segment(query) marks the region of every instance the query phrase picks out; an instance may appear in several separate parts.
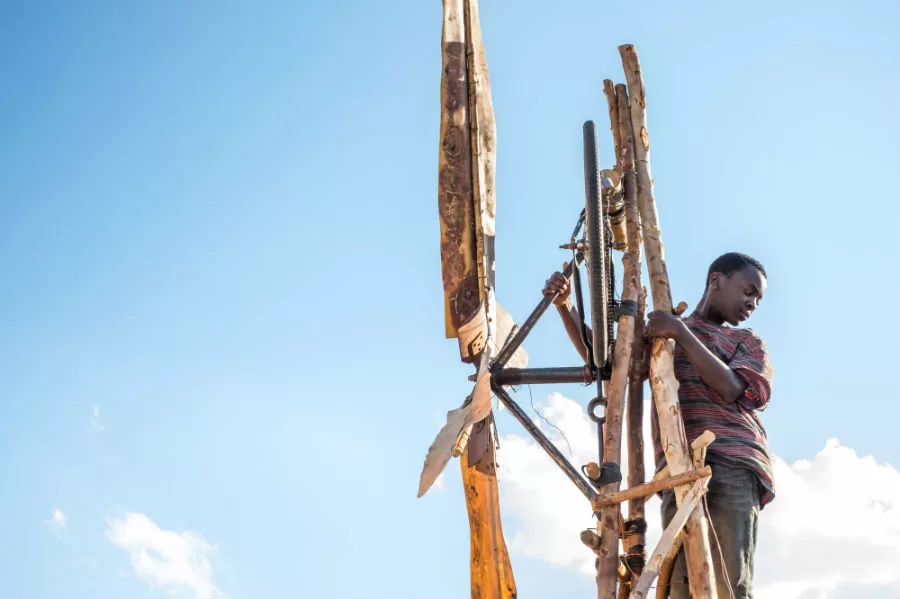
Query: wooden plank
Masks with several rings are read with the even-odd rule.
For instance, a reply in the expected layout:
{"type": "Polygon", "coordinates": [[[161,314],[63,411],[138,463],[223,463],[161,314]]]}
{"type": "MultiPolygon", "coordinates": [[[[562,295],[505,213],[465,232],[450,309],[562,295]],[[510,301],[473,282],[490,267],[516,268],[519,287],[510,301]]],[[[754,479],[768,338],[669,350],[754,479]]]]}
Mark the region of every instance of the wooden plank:
{"type": "Polygon", "coordinates": [[[711,477],[711,469],[708,465],[703,467],[695,469],[679,474],[635,486],[624,490],[605,493],[598,496],[592,500],[592,506],[595,511],[627,501],[634,498],[647,497],[661,491],[667,490],[679,485],[685,485],[702,478],[711,477]]]}
{"type": "MultiPolygon", "coordinates": [[[[633,45],[624,45],[619,47],[630,95],[632,126],[636,138],[634,143],[639,207],[641,216],[647,265],[654,310],[670,312],[673,308],[649,161],[649,135],[647,131],[646,98],[639,58],[633,45]]],[[[674,371],[674,341],[666,339],[655,339],[652,345],[650,364],[650,383],[657,409],[661,440],[671,474],[679,474],[690,470],[693,466],[679,407],[678,386],[674,371]]],[[[702,510],[695,510],[688,519],[684,541],[692,596],[696,599],[713,599],[716,588],[709,542],[707,535],[707,522],[702,510]]],[[[675,489],[676,500],[680,503],[688,488],[682,486],[675,489]]]]}

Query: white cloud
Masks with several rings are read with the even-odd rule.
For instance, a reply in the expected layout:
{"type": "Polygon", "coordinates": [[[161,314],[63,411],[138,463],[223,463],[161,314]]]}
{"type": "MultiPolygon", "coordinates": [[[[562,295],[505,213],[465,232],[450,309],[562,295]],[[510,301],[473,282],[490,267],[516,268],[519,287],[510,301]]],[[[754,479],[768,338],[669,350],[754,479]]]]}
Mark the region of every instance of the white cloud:
{"type": "Polygon", "coordinates": [[[127,513],[123,519],[112,518],[108,520],[107,538],[116,546],[129,553],[132,567],[139,578],[151,585],[167,589],[171,593],[187,590],[193,592],[198,598],[224,597],[212,582],[212,568],[208,557],[215,549],[200,535],[194,532],[163,530],[144,513],[127,513]]]}
{"type": "Polygon", "coordinates": [[[95,431],[100,431],[105,430],[103,426],[100,419],[100,407],[96,404],[92,406],[90,424],[91,429],[95,431]]]}
{"type": "Polygon", "coordinates": [[[438,490],[443,490],[445,487],[445,481],[444,472],[441,472],[435,480],[432,487],[438,490]]]}
{"type": "MultiPolygon", "coordinates": [[[[789,464],[775,456],[774,467],[779,496],[762,511],[756,562],[756,596],[760,599],[868,599],[895,597],[900,593],[900,483],[900,473],[889,464],[880,464],[871,456],[862,457],[832,438],[814,458],[789,464]]],[[[500,458],[501,497],[505,514],[515,532],[509,541],[512,551],[594,577],[594,555],[578,541],[579,531],[596,525],[585,499],[531,438],[510,434],[502,439],[500,458]]],[[[536,404],[537,409],[564,432],[572,446],[575,467],[597,458],[596,428],[579,404],[558,394],[551,394],[545,403],[536,404]]],[[[648,546],[651,550],[660,536],[659,502],[655,498],[647,504],[648,546]]],[[[548,437],[567,454],[566,443],[557,431],[536,420],[548,437]]],[[[649,409],[645,409],[645,439],[648,477],[653,472],[650,458],[649,409]]]]}
{"type": "MultiPolygon", "coordinates": [[[[580,542],[578,534],[586,528],[596,529],[596,521],[585,498],[533,440],[516,434],[509,434],[501,439],[499,460],[500,464],[501,498],[503,512],[518,519],[518,526],[510,527],[517,532],[510,537],[510,547],[512,551],[593,577],[595,573],[595,555],[580,542]]],[[[598,459],[597,425],[589,419],[581,405],[557,393],[551,393],[545,403],[534,402],[538,412],[559,430],[536,417],[532,420],[564,454],[576,468],[598,459]]],[[[647,506],[647,516],[651,529],[648,539],[651,546],[659,536],[658,501],[650,501],[647,506]]],[[[644,467],[652,475],[652,467],[648,459],[644,467]]],[[[623,473],[627,473],[627,459],[621,464],[623,473]]],[[[649,416],[645,414],[645,425],[649,432],[649,416]]]]}
{"type": "Polygon", "coordinates": [[[822,450],[812,460],[803,460],[790,464],[776,457],[773,464],[778,492],[776,500],[762,512],[759,536],[759,594],[761,598],[808,599],[847,597],[872,597],[877,587],[879,596],[896,597],[900,592],[900,474],[890,464],[880,464],[871,456],[860,457],[853,449],[841,445],[837,439],[829,439],[822,450]]]}
{"type": "Polygon", "coordinates": [[[57,536],[61,537],[66,530],[68,521],[67,515],[58,508],[54,508],[50,519],[46,520],[45,522],[57,536]]]}

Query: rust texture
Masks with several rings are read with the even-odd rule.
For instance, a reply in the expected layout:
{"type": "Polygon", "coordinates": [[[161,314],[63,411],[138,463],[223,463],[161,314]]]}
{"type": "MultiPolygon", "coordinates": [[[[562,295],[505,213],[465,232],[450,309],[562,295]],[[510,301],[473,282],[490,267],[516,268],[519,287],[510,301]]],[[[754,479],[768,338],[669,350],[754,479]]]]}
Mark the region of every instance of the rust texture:
{"type": "Polygon", "coordinates": [[[468,84],[466,50],[461,31],[460,40],[443,43],[443,65],[441,85],[441,139],[439,156],[438,201],[441,230],[441,258],[445,304],[446,333],[448,337],[455,337],[459,327],[476,313],[480,305],[480,298],[476,260],[475,231],[472,178],[471,143],[468,120],[468,84]]]}

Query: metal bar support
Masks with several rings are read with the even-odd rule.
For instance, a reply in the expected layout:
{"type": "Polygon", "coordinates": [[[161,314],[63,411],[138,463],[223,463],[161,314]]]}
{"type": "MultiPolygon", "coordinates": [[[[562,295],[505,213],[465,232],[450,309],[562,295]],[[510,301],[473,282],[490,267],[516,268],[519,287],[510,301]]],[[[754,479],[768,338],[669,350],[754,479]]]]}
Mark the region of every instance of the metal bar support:
{"type": "Polygon", "coordinates": [[[510,396],[502,386],[492,378],[491,386],[494,393],[505,405],[513,415],[557,465],[561,468],[563,472],[575,485],[589,501],[593,501],[598,495],[597,491],[588,483],[562,454],[556,446],[542,433],[527,414],[510,396]]]}
{"type": "Polygon", "coordinates": [[[577,367],[528,368],[503,368],[493,371],[492,376],[497,383],[503,386],[516,386],[526,384],[572,383],[590,384],[596,379],[588,366],[577,367]]]}

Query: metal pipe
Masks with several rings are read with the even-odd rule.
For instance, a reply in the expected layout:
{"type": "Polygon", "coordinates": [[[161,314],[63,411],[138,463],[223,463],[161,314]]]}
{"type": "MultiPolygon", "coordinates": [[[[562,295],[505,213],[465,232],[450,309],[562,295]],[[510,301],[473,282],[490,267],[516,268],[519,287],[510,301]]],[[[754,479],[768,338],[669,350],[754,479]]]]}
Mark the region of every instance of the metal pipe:
{"type": "MultiPolygon", "coordinates": [[[[507,363],[514,353],[521,345],[527,336],[544,313],[556,298],[557,294],[551,296],[544,296],[539,304],[528,317],[519,330],[509,337],[506,343],[499,353],[492,366],[495,369],[500,369],[507,363]]],[[[580,264],[583,260],[583,254],[578,251],[574,261],[567,266],[563,273],[567,279],[571,277],[576,262],[580,264]]]]}
{"type": "Polygon", "coordinates": [[[540,431],[531,419],[509,395],[503,387],[492,378],[491,386],[494,393],[520,423],[558,466],[562,469],[564,473],[575,485],[590,502],[599,495],[596,491],[579,473],[548,438],[540,431]]]}
{"type": "Polygon", "coordinates": [[[594,381],[594,377],[589,367],[585,366],[577,367],[528,368],[503,368],[493,371],[492,376],[497,383],[504,386],[515,386],[525,384],[571,383],[578,383],[589,384],[594,381]]]}

